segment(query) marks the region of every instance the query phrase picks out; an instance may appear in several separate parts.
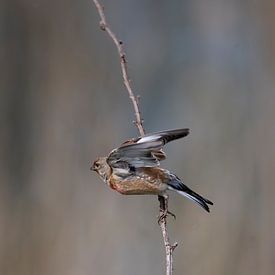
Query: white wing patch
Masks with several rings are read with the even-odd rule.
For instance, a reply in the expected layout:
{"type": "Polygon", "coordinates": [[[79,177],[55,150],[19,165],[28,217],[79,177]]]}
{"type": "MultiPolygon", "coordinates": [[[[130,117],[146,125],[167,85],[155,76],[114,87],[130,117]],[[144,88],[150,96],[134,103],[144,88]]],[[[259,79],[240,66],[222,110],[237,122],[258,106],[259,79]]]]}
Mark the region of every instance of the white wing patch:
{"type": "Polygon", "coordinates": [[[160,139],[162,137],[159,135],[152,135],[150,136],[146,136],[141,138],[137,143],[141,143],[150,142],[160,139]]]}

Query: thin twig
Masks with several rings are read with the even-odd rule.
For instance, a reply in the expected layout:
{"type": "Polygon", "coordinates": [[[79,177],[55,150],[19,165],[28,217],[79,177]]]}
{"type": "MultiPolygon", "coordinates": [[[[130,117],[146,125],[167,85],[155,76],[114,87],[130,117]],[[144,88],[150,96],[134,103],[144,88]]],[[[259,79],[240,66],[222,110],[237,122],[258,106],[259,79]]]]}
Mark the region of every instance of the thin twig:
{"type": "Polygon", "coordinates": [[[134,122],[137,127],[139,131],[141,136],[144,136],[145,132],[143,126],[143,119],[142,121],[140,110],[139,111],[138,99],[134,94],[130,83],[130,79],[128,73],[127,62],[125,52],[123,48],[123,42],[117,38],[115,34],[111,29],[108,24],[104,13],[104,8],[97,0],[93,0],[94,3],[97,9],[101,19],[100,22],[100,26],[101,30],[106,31],[113,41],[117,48],[118,53],[120,57],[120,62],[122,73],[124,84],[128,92],[128,93],[133,105],[136,119],[136,121],[134,122]]]}
{"type": "Polygon", "coordinates": [[[158,196],[158,199],[160,203],[160,215],[162,218],[159,220],[159,224],[161,228],[164,243],[166,255],[166,275],[172,275],[173,267],[173,253],[174,249],[178,246],[177,242],[172,245],[171,246],[167,229],[167,222],[166,218],[167,216],[166,214],[162,217],[162,214],[167,212],[168,210],[168,197],[158,196]]]}
{"type": "MultiPolygon", "coordinates": [[[[145,136],[145,131],[143,125],[143,120],[141,117],[141,113],[139,109],[139,97],[135,96],[130,83],[130,79],[128,73],[127,65],[127,61],[125,53],[123,46],[123,41],[119,40],[108,24],[106,18],[104,11],[104,7],[96,0],[93,1],[98,11],[100,18],[100,26],[101,30],[106,31],[113,41],[116,46],[118,53],[120,57],[120,62],[121,68],[124,84],[127,90],[129,97],[131,100],[134,110],[136,119],[134,123],[138,129],[141,136],[145,136]]],[[[167,229],[167,225],[166,214],[163,213],[168,213],[168,197],[166,198],[158,195],[158,197],[160,204],[160,215],[159,224],[162,232],[163,240],[165,246],[166,256],[166,275],[172,275],[173,265],[173,251],[177,246],[177,242],[173,245],[170,243],[167,229]]]]}

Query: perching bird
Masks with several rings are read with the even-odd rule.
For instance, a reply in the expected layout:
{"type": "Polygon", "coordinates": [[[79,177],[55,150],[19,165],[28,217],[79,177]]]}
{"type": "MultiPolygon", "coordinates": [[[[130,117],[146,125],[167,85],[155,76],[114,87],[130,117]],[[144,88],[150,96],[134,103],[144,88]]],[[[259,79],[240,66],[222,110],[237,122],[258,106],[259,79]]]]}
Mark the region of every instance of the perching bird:
{"type": "Polygon", "coordinates": [[[122,194],[131,195],[141,194],[139,195],[150,194],[166,197],[168,189],[169,190],[175,191],[197,203],[207,211],[209,212],[209,205],[213,205],[213,203],[207,199],[204,198],[187,187],[178,177],[167,170],[160,167],[160,161],[166,158],[165,153],[161,150],[165,144],[171,141],[187,136],[189,133],[189,129],[174,129],[176,130],[171,130],[154,133],[126,141],[119,147],[111,151],[108,157],[100,157],[95,161],[90,169],[97,172],[102,179],[106,182],[108,186],[122,194]]]}

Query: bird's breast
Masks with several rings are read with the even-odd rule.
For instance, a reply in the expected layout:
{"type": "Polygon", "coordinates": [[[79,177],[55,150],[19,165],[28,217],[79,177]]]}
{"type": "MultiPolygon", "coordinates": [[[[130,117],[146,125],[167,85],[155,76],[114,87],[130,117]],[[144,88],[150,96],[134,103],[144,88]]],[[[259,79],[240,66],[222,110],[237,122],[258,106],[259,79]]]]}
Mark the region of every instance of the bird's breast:
{"type": "Polygon", "coordinates": [[[125,178],[117,177],[116,175],[112,174],[108,182],[109,186],[113,189],[117,191],[122,194],[131,195],[136,195],[141,194],[139,195],[148,194],[153,194],[157,195],[163,193],[167,188],[167,184],[163,183],[161,179],[146,174],[142,174],[132,175],[125,178]]]}

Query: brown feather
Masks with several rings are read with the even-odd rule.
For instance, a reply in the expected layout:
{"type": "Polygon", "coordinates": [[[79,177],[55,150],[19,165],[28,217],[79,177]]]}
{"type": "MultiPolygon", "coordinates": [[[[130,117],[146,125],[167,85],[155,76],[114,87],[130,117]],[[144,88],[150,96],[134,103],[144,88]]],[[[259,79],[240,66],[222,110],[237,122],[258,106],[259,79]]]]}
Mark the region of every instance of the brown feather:
{"type": "Polygon", "coordinates": [[[147,194],[154,194],[158,195],[164,192],[169,186],[165,183],[165,177],[161,169],[153,168],[141,168],[142,172],[137,175],[133,176],[129,176],[129,177],[125,179],[119,178],[112,174],[109,180],[109,186],[113,189],[117,191],[122,194],[130,195],[147,194]]]}

